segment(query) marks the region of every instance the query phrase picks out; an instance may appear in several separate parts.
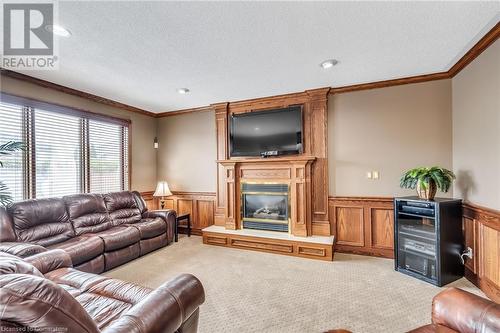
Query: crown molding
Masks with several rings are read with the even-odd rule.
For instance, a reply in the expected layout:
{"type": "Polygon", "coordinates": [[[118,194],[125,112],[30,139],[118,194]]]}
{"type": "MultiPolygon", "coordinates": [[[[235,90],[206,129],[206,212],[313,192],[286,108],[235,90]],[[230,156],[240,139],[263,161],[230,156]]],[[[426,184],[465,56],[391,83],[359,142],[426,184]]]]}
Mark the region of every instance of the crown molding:
{"type": "Polygon", "coordinates": [[[446,79],[451,79],[475,59],[500,37],[500,21],[461,58],[447,71],[443,72],[408,77],[374,82],[361,84],[352,85],[334,88],[331,89],[330,93],[335,94],[380,88],[423,82],[446,79]]]}
{"type": "MultiPolygon", "coordinates": [[[[455,76],[497,40],[500,36],[500,22],[499,22],[487,33],[461,58],[447,71],[422,75],[352,85],[339,87],[323,88],[321,89],[329,89],[329,94],[335,94],[374,89],[409,84],[433,81],[435,80],[450,79],[455,76]]],[[[132,112],[157,118],[165,117],[198,112],[214,111],[214,105],[221,103],[216,103],[208,106],[204,106],[180,110],[155,113],[102,97],[33,77],[6,69],[0,68],[1,74],[10,77],[32,83],[46,88],[50,88],[59,91],[72,95],[88,99],[103,104],[123,109],[132,112]]],[[[241,103],[250,102],[257,99],[251,99],[230,103],[241,103]]],[[[280,97],[298,94],[296,93],[275,96],[280,97]]],[[[313,89],[306,92],[315,91],[313,89]]]]}
{"type": "Polygon", "coordinates": [[[37,85],[42,87],[51,89],[71,95],[87,99],[95,102],[113,107],[119,108],[127,111],[136,113],[152,117],[156,117],[156,113],[145,110],[135,107],[119,102],[106,98],[61,85],[48,81],[36,78],[28,75],[13,71],[2,68],[0,68],[0,72],[1,76],[5,76],[37,85]]]}

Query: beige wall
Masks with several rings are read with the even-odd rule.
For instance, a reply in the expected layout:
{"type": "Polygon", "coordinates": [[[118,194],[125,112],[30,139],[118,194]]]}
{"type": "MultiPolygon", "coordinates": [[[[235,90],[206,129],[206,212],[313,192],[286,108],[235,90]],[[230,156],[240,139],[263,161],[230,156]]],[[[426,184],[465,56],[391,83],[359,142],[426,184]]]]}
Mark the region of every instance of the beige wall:
{"type": "Polygon", "coordinates": [[[158,137],[159,141],[158,158],[158,180],[167,180],[172,191],[215,192],[216,188],[216,147],[215,112],[198,112],[166,117],[158,119],[158,137]]]}
{"type": "Polygon", "coordinates": [[[455,187],[455,195],[477,204],[500,210],[500,40],[498,40],[457,75],[453,79],[452,84],[453,106],[453,162],[454,170],[458,177],[455,187]]]}
{"type": "MultiPolygon", "coordinates": [[[[344,196],[380,196],[413,195],[415,191],[399,189],[399,177],[405,170],[413,167],[437,165],[452,169],[451,80],[435,81],[334,95],[329,97],[328,123],[329,191],[331,195],[344,196]],[[374,170],[379,171],[380,180],[367,179],[366,172],[374,170]]],[[[438,196],[444,196],[441,192],[438,196]]]]}
{"type": "Polygon", "coordinates": [[[0,89],[3,92],[44,101],[104,114],[131,120],[132,149],[131,153],[132,163],[131,188],[135,190],[144,191],[154,190],[156,182],[156,151],[153,147],[153,142],[156,135],[156,119],[152,117],[147,116],[112,107],[75,96],[70,95],[51,89],[43,88],[37,85],[14,79],[8,77],[2,76],[0,89]]]}

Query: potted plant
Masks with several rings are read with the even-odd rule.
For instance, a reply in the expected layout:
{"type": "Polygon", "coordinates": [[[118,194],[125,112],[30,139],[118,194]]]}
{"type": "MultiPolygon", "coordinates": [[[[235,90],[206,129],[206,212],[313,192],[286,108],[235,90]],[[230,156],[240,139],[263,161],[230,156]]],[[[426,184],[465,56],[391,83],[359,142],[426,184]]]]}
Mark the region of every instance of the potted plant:
{"type": "Polygon", "coordinates": [[[421,199],[430,200],[434,199],[437,189],[445,193],[448,191],[453,181],[456,177],[452,171],[436,166],[431,167],[420,167],[409,170],[404,173],[400,181],[400,187],[412,189],[416,189],[418,195],[421,199]]]}
{"type": "MultiPolygon", "coordinates": [[[[19,142],[10,141],[0,145],[0,158],[9,155],[14,152],[20,150],[24,150],[24,143],[19,142]]],[[[7,186],[4,182],[0,181],[0,206],[6,207],[12,203],[12,197],[9,191],[7,186]]],[[[3,163],[0,159],[0,167],[3,167],[3,163]]]]}

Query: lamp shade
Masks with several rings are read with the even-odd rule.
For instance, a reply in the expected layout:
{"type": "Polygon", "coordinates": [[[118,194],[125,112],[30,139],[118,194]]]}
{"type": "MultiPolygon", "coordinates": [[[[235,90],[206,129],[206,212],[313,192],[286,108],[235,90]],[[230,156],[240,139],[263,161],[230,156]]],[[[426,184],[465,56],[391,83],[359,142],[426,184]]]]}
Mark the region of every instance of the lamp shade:
{"type": "Polygon", "coordinates": [[[168,183],[165,181],[162,181],[158,182],[158,183],[155,191],[153,195],[153,196],[157,197],[170,196],[172,195],[172,193],[169,188],[168,183]]]}

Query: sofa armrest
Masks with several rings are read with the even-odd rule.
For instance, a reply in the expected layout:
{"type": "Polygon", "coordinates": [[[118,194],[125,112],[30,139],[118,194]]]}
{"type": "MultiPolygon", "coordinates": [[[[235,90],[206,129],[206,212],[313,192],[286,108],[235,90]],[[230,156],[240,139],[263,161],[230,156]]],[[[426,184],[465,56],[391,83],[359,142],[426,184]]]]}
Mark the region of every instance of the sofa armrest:
{"type": "Polygon", "coordinates": [[[71,258],[64,250],[58,249],[53,249],[25,258],[25,262],[26,261],[34,266],[43,274],[45,274],[51,271],[61,268],[72,267],[72,263],[71,258]]]}
{"type": "Polygon", "coordinates": [[[457,288],[448,288],[435,296],[432,305],[432,320],[433,324],[442,325],[462,333],[487,332],[500,332],[500,305],[486,299],[457,288]]]}
{"type": "Polygon", "coordinates": [[[0,252],[4,252],[23,258],[43,252],[47,251],[46,248],[39,245],[27,243],[19,242],[0,242],[0,252]]]}
{"type": "Polygon", "coordinates": [[[174,332],[196,312],[205,299],[204,290],[200,281],[192,275],[188,274],[182,274],[166,282],[152,292],[140,302],[136,304],[117,320],[104,329],[103,333],[119,333],[160,332],[174,332]]]}
{"type": "Polygon", "coordinates": [[[167,228],[167,239],[168,243],[172,242],[175,234],[176,214],[176,210],[167,209],[169,210],[153,210],[144,212],[142,215],[143,218],[153,218],[160,217],[166,222],[167,228]]]}

